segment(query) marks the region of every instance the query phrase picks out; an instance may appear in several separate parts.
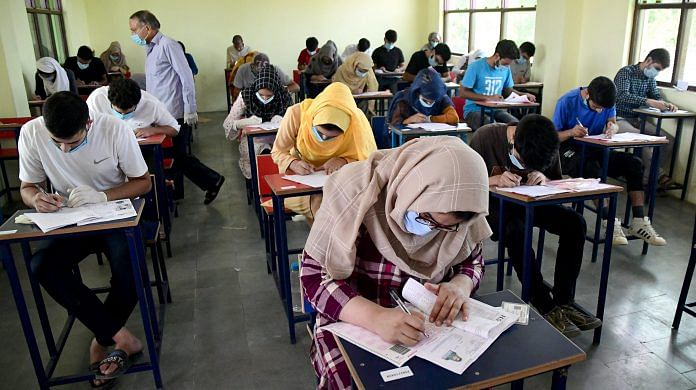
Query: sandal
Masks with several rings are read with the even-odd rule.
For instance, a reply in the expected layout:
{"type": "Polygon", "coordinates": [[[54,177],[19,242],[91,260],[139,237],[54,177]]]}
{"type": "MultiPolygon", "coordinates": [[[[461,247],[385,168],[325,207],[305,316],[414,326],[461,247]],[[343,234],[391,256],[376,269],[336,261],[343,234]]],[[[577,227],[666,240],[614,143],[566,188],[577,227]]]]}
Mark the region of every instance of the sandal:
{"type": "Polygon", "coordinates": [[[115,378],[109,379],[99,379],[91,378],[89,381],[91,388],[96,389],[108,390],[112,388],[116,381],[116,379],[115,378]],[[98,379],[102,382],[99,384],[95,383],[98,379]]]}
{"type": "Polygon", "coordinates": [[[659,177],[658,181],[658,185],[659,189],[665,190],[669,188],[673,183],[672,178],[665,174],[664,174],[659,177]]]}
{"type": "MultiPolygon", "coordinates": [[[[129,369],[133,362],[138,356],[142,355],[142,351],[135,353],[130,356],[123,350],[119,349],[115,349],[104,359],[97,364],[97,372],[94,377],[99,380],[106,380],[113,379],[122,375],[129,369]],[[118,367],[116,371],[108,375],[102,373],[99,369],[99,367],[106,364],[116,364],[118,367]]],[[[94,365],[90,365],[91,368],[94,365]]]]}
{"type": "Polygon", "coordinates": [[[225,180],[225,176],[220,176],[220,178],[213,188],[208,190],[205,195],[204,204],[207,205],[213,202],[217,196],[225,180]]]}

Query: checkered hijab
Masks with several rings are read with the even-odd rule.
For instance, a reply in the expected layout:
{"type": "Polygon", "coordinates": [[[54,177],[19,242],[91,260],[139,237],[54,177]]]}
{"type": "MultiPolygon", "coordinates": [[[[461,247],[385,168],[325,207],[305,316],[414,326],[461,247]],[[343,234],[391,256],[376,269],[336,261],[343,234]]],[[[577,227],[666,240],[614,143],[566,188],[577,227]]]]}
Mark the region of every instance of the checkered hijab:
{"type": "Polygon", "coordinates": [[[275,66],[269,64],[260,68],[252,87],[245,88],[241,92],[242,98],[246,107],[245,113],[247,117],[254,115],[261,118],[265,122],[269,122],[274,115],[284,116],[287,108],[292,104],[291,98],[284,85],[283,86],[275,66]],[[263,104],[256,96],[257,91],[264,88],[273,91],[274,95],[274,99],[268,104],[263,104]]]}

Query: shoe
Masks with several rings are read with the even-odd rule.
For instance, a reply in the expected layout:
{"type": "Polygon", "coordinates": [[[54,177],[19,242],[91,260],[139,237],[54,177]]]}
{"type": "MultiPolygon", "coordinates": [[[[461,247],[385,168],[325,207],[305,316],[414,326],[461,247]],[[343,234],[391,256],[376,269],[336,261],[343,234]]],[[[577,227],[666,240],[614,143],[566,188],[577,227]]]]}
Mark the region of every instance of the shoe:
{"type": "MultiPolygon", "coordinates": [[[[624,233],[621,225],[621,221],[617,218],[615,221],[613,229],[613,239],[612,241],[614,246],[621,245],[627,245],[628,241],[624,233]]],[[[602,225],[606,230],[608,224],[606,220],[602,221],[602,225]]]]}
{"type": "Polygon", "coordinates": [[[549,312],[543,316],[546,320],[565,336],[571,338],[579,336],[581,333],[580,329],[565,315],[560,306],[556,306],[549,312]]]}
{"type": "Polygon", "coordinates": [[[632,223],[628,230],[629,234],[633,235],[642,239],[646,242],[651,245],[658,246],[662,246],[666,245],[666,241],[658,234],[654,230],[648,217],[641,218],[633,218],[632,223]]]}
{"type": "Polygon", "coordinates": [[[566,317],[582,331],[591,330],[602,326],[602,321],[599,319],[580,310],[576,307],[571,304],[567,304],[560,306],[562,310],[566,317]]]}
{"type": "Polygon", "coordinates": [[[220,176],[217,183],[211,189],[207,190],[205,196],[204,200],[204,204],[207,205],[213,202],[217,196],[225,180],[225,176],[220,176]]]}

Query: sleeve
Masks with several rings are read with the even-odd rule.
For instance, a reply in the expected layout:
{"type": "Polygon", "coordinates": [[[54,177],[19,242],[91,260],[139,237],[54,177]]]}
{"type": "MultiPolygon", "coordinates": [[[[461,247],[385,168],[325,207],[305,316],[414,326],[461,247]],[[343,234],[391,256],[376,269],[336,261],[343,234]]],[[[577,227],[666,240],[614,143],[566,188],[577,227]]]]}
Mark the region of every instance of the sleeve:
{"type": "Polygon", "coordinates": [[[655,79],[651,79],[650,81],[649,79],[649,87],[648,92],[647,94],[649,98],[657,100],[662,100],[661,93],[658,88],[655,79]]]}
{"type": "Polygon", "coordinates": [[[379,54],[380,52],[379,47],[372,52],[371,57],[373,61],[375,69],[376,68],[378,68],[382,66],[383,65],[381,61],[380,60],[379,54]]]}
{"type": "Polygon", "coordinates": [[[524,79],[528,81],[531,80],[531,64],[528,64],[526,67],[523,77],[524,77],[524,79]]]}
{"type": "Polygon", "coordinates": [[[174,43],[168,44],[166,52],[174,70],[179,76],[182,86],[182,92],[184,103],[184,113],[195,113],[197,109],[194,84],[192,71],[188,64],[182,48],[176,41],[170,41],[174,43]]]}
{"type": "Polygon", "coordinates": [[[283,86],[286,86],[292,83],[293,81],[287,74],[278,67],[276,65],[276,69],[278,73],[278,75],[283,86]]]}
{"type": "Polygon", "coordinates": [[[340,314],[343,309],[351,299],[360,295],[344,280],[332,280],[325,282],[323,277],[325,272],[321,264],[305,252],[303,253],[300,270],[300,278],[304,295],[315,309],[333,321],[339,321],[340,314]]]}
{"type": "Polygon", "coordinates": [[[405,70],[405,72],[409,73],[415,76],[418,72],[420,67],[418,63],[419,62],[417,56],[422,51],[418,51],[411,56],[407,66],[405,70]]]}
{"type": "Polygon", "coordinates": [[[19,161],[19,178],[22,182],[31,183],[40,183],[46,180],[46,174],[39,156],[36,150],[35,145],[29,134],[34,132],[29,129],[25,130],[26,126],[25,124],[20,132],[20,135],[18,143],[19,161]]]}
{"type": "Polygon", "coordinates": [[[467,69],[461,82],[461,84],[464,88],[473,89],[476,83],[478,66],[476,62],[469,65],[467,69]]]}
{"type": "Polygon", "coordinates": [[[464,65],[466,63],[467,57],[466,55],[461,55],[463,56],[460,56],[456,64],[452,67],[452,71],[459,71],[464,65]]]}
{"type": "Polygon", "coordinates": [[[510,69],[511,68],[508,68],[504,83],[503,84],[503,90],[514,87],[514,82],[512,77],[512,73],[510,69]]]}
{"type": "Polygon", "coordinates": [[[243,89],[243,75],[244,73],[247,69],[247,64],[244,64],[238,68],[236,73],[234,77],[233,83],[232,83],[234,87],[239,89],[243,89]]]}
{"type": "Polygon", "coordinates": [[[558,152],[556,152],[556,157],[552,166],[544,172],[545,176],[550,179],[553,180],[558,180],[562,179],[562,172],[561,165],[560,156],[558,152]]]}
{"type": "Polygon", "coordinates": [[[291,150],[295,147],[295,143],[299,129],[301,116],[300,103],[298,103],[289,108],[283,118],[280,124],[279,129],[274,142],[271,154],[274,161],[279,168],[279,173],[285,173],[288,169],[292,161],[298,159],[291,155],[291,150]]]}
{"type": "Polygon", "coordinates": [[[95,74],[99,76],[99,78],[103,78],[106,77],[107,71],[105,66],[101,59],[95,57],[93,60],[95,68],[94,69],[95,74]]]}
{"type": "Polygon", "coordinates": [[[614,80],[617,92],[617,100],[622,106],[625,105],[634,108],[644,105],[647,99],[645,97],[630,93],[631,77],[630,73],[632,68],[625,67],[620,69],[614,80]]]}
{"type": "Polygon", "coordinates": [[[403,53],[400,48],[396,48],[397,51],[398,49],[398,58],[399,60],[397,65],[400,64],[401,64],[405,61],[403,53]]]}
{"type": "Polygon", "coordinates": [[[406,102],[402,101],[397,103],[394,107],[393,111],[391,113],[391,117],[387,119],[389,119],[389,123],[393,126],[398,126],[402,125],[403,120],[409,117],[409,111],[406,102]]]}
{"type": "Polygon", "coordinates": [[[609,109],[608,108],[607,118],[610,119],[616,119],[617,115],[616,108],[617,107],[613,106],[609,109]]]}
{"type": "Polygon", "coordinates": [[[373,92],[378,91],[379,85],[374,72],[372,68],[368,70],[367,81],[367,91],[369,92],[373,92]]]}
{"type": "Polygon", "coordinates": [[[173,116],[167,109],[165,105],[160,101],[156,99],[154,102],[155,106],[155,110],[154,123],[159,126],[169,126],[177,130],[177,133],[180,129],[180,126],[177,120],[173,116]]]}
{"type": "Polygon", "coordinates": [[[303,51],[305,50],[301,50],[299,54],[297,59],[298,67],[303,64],[304,64],[303,59],[303,51]]]}
{"type": "Polygon", "coordinates": [[[241,95],[241,93],[235,101],[232,106],[228,115],[223,123],[223,127],[225,131],[226,138],[229,140],[233,140],[239,138],[239,130],[235,124],[238,120],[243,118],[246,108],[245,104],[241,95]]]}
{"type": "Polygon", "coordinates": [[[138,143],[134,132],[129,130],[128,126],[122,121],[113,118],[113,122],[117,123],[116,129],[113,130],[116,138],[116,148],[118,156],[118,165],[122,172],[128,177],[138,177],[142,176],[148,172],[148,168],[146,164],[138,143]]]}
{"type": "Polygon", "coordinates": [[[67,69],[66,68],[66,72],[68,79],[70,87],[70,91],[78,96],[79,94],[75,80],[75,76],[74,74],[71,70],[67,69]]]}
{"type": "Polygon", "coordinates": [[[566,122],[567,124],[568,111],[566,107],[566,99],[561,98],[557,101],[552,120],[557,131],[566,130],[572,127],[567,127],[566,122]]]}
{"type": "Polygon", "coordinates": [[[459,118],[457,113],[453,106],[449,105],[443,111],[441,115],[435,115],[431,116],[431,121],[438,123],[445,123],[454,125],[459,122],[459,118]]]}
{"type": "Polygon", "coordinates": [[[34,94],[41,97],[42,99],[46,99],[47,97],[45,89],[43,84],[43,80],[39,77],[38,72],[35,75],[35,89],[34,94]]]}
{"type": "Polygon", "coordinates": [[[480,243],[474,247],[474,249],[466,260],[454,266],[453,269],[454,275],[464,275],[470,278],[473,282],[474,287],[472,291],[472,294],[478,289],[485,272],[485,265],[483,255],[482,244],[480,243]]]}

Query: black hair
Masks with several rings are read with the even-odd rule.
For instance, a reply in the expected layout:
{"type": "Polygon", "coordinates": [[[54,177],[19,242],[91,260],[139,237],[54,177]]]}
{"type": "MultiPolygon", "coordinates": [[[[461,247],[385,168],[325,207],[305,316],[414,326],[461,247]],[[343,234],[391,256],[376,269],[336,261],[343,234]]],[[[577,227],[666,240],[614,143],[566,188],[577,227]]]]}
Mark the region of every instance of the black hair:
{"type": "Polygon", "coordinates": [[[589,98],[596,104],[604,108],[609,108],[614,106],[616,101],[616,96],[617,94],[615,85],[611,79],[603,76],[600,76],[593,79],[590,83],[588,87],[589,98]]]}
{"type": "Polygon", "coordinates": [[[646,57],[646,60],[649,56],[653,61],[662,65],[663,69],[670,67],[670,54],[666,49],[662,48],[658,48],[650,51],[646,57]]]}
{"type": "Polygon", "coordinates": [[[357,48],[358,51],[363,52],[367,51],[370,47],[370,42],[369,40],[365,38],[361,38],[358,43],[357,48]]]}
{"type": "Polygon", "coordinates": [[[315,37],[310,37],[306,39],[306,47],[309,51],[313,51],[317,49],[318,48],[319,42],[317,38],[315,37]]]}
{"type": "Polygon", "coordinates": [[[456,218],[460,219],[465,222],[468,221],[476,215],[477,215],[477,213],[472,211],[453,211],[455,212],[450,213],[456,217],[456,218]]]}
{"type": "Polygon", "coordinates": [[[234,44],[234,42],[241,41],[243,44],[243,37],[242,39],[241,35],[234,35],[232,40],[233,42],[234,44]]]}
{"type": "Polygon", "coordinates": [[[94,57],[94,53],[92,49],[90,47],[83,45],[84,46],[80,46],[77,52],[77,57],[84,60],[89,60],[93,58],[94,57]]]}
{"type": "Polygon", "coordinates": [[[80,96],[68,91],[61,91],[50,95],[44,104],[42,111],[45,124],[50,133],[57,138],[64,139],[69,139],[85,128],[89,119],[89,111],[86,103],[80,96]]]}
{"type": "Polygon", "coordinates": [[[519,47],[519,51],[522,52],[526,53],[531,57],[535,55],[535,46],[533,43],[529,42],[523,42],[519,47]]]}
{"type": "Polygon", "coordinates": [[[385,32],[385,39],[389,42],[393,43],[397,41],[397,34],[395,30],[390,29],[385,32]]]}
{"type": "Polygon", "coordinates": [[[111,82],[108,91],[108,98],[112,105],[122,110],[126,110],[130,109],[139,103],[141,99],[141,90],[139,85],[132,79],[119,78],[111,82]]]}
{"type": "Polygon", "coordinates": [[[517,125],[516,131],[514,137],[514,146],[523,161],[525,168],[539,171],[543,171],[547,169],[559,158],[558,153],[560,142],[555,126],[551,120],[539,114],[528,114],[523,117],[517,125]]]}
{"type": "Polygon", "coordinates": [[[508,59],[515,60],[519,58],[519,50],[516,45],[514,41],[505,39],[498,42],[495,48],[494,55],[495,53],[499,54],[502,59],[508,59]]]}
{"type": "Polygon", "coordinates": [[[140,23],[144,24],[154,29],[160,29],[160,23],[154,14],[147,10],[140,10],[131,15],[129,19],[136,19],[140,23]]]}
{"type": "Polygon", "coordinates": [[[450,60],[451,56],[451,52],[449,47],[447,44],[441,43],[434,48],[435,55],[440,55],[445,63],[450,60]]]}
{"type": "Polygon", "coordinates": [[[330,123],[326,123],[324,124],[320,124],[321,127],[329,131],[339,131],[343,132],[345,131],[338,126],[334,124],[330,123]]]}
{"type": "Polygon", "coordinates": [[[184,43],[180,41],[177,41],[180,45],[183,51],[186,52],[186,49],[184,43]]]}

